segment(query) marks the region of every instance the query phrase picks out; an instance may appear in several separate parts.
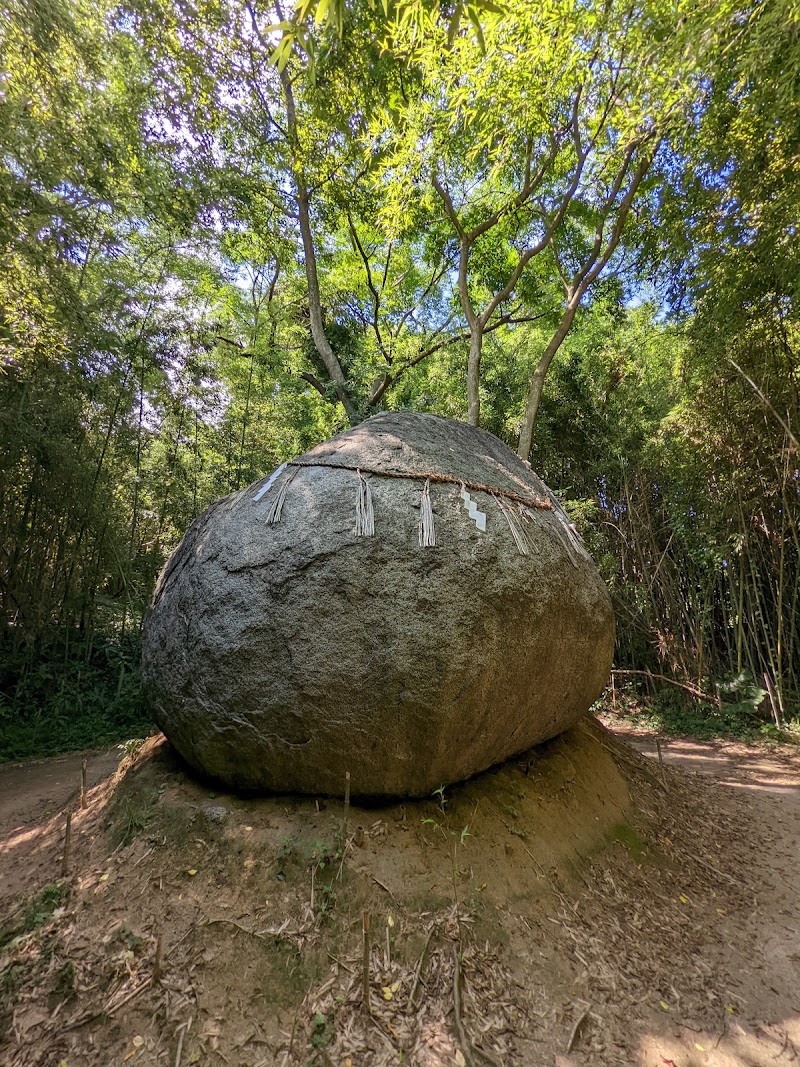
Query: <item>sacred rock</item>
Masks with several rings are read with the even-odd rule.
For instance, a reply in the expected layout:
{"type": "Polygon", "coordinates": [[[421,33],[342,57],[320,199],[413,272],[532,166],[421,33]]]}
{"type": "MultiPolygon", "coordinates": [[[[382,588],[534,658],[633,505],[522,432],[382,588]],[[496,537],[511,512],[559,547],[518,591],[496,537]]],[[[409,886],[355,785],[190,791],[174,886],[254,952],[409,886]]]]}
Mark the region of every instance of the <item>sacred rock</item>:
{"type": "Polygon", "coordinates": [[[615,628],[609,596],[585,547],[547,486],[506,446],[493,435],[463,423],[428,414],[384,413],[340,434],[261,480],[212,504],[191,526],[161,572],[143,631],[143,674],[156,721],[188,764],[215,780],[240,789],[342,795],[349,771],[353,796],[417,796],[474,774],[563,731],[585,713],[606,684],[611,664],[615,628]]]}

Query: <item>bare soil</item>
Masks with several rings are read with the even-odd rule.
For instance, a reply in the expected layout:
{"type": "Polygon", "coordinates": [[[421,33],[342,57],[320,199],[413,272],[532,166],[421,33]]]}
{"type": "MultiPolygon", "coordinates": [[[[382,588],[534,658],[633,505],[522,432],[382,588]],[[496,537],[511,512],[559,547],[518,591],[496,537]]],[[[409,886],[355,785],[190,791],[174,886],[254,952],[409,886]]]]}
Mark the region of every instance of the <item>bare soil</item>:
{"type": "Polygon", "coordinates": [[[70,804],[80,794],[82,760],[87,759],[87,785],[92,788],[116,771],[121,757],[119,748],[115,746],[107,750],[73,753],[55,758],[0,766],[0,835],[22,826],[41,821],[70,804]]]}
{"type": "MultiPolygon", "coordinates": [[[[223,794],[189,776],[159,737],[91,788],[85,811],[77,802],[80,757],[0,771],[0,1062],[11,1067],[111,1064],[346,1065],[419,1064],[611,1065],[757,1067],[795,1061],[800,1043],[800,790],[800,759],[793,750],[662,741],[663,771],[653,737],[587,720],[564,736],[432,800],[365,808],[329,802],[297,797],[246,798],[223,794]],[[368,1014],[364,1005],[364,914],[369,917],[367,968],[368,1014]],[[66,807],[73,811],[70,855],[63,866],[66,807]]],[[[89,768],[98,778],[109,768],[94,756],[89,768]]]]}

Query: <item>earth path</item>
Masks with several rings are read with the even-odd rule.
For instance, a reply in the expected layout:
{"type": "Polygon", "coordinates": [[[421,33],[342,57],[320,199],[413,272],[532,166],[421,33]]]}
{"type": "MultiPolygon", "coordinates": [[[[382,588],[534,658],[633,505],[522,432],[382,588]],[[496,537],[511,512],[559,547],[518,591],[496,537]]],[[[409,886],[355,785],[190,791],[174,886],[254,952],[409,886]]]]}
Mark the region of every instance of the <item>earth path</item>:
{"type": "MultiPolygon", "coordinates": [[[[665,764],[714,778],[723,786],[745,793],[764,830],[763,842],[753,842],[752,866],[745,874],[753,892],[752,924],[757,950],[740,971],[741,1011],[725,1020],[724,1035],[702,1035],[684,1026],[675,1026],[672,1042],[646,1038],[642,1043],[640,1064],[682,1067],[760,1067],[767,1064],[800,1063],[800,751],[793,746],[746,745],[739,742],[668,739],[607,718],[606,725],[640,751],[657,761],[659,744],[665,764]]],[[[740,931],[734,928],[727,931],[733,958],[740,931]]]]}
{"type": "Polygon", "coordinates": [[[107,749],[76,752],[45,760],[0,765],[0,838],[4,838],[17,829],[45,819],[66,806],[80,791],[82,760],[87,758],[87,788],[91,788],[112,774],[117,768],[121,755],[117,746],[107,749]]]}

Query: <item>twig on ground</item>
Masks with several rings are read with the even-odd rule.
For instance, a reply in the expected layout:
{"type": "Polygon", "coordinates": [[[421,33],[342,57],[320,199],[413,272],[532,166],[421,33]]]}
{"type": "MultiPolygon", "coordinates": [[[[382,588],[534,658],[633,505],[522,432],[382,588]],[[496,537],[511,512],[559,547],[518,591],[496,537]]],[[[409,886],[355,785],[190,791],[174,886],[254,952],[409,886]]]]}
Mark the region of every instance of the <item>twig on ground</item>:
{"type": "Polygon", "coordinates": [[[342,838],[343,842],[347,840],[348,830],[348,825],[350,801],[351,775],[349,769],[345,775],[345,792],[342,831],[342,838]]]}
{"type": "MultiPolygon", "coordinates": [[[[263,935],[242,925],[236,921],[224,918],[207,919],[203,925],[207,926],[219,924],[228,925],[232,926],[249,935],[259,940],[264,941],[268,940],[263,935]]],[[[312,887],[312,908],[313,906],[313,885],[312,887]]]]}
{"type": "Polygon", "coordinates": [[[71,854],[71,834],[72,812],[68,811],[66,814],[66,820],[64,842],[64,848],[62,862],[62,877],[67,877],[69,870],[71,854]]]}
{"type": "Polygon", "coordinates": [[[662,781],[664,786],[665,791],[668,791],[668,786],[666,778],[664,762],[660,741],[657,737],[656,740],[656,745],[662,781]]]}
{"type": "Polygon", "coordinates": [[[162,936],[160,932],[157,937],[152,974],[151,979],[153,984],[158,984],[162,976],[162,936]]]}
{"type": "Polygon", "coordinates": [[[468,1067],[475,1067],[474,1059],[471,1046],[464,1028],[461,1009],[461,991],[460,987],[461,971],[457,948],[454,944],[452,951],[454,964],[453,985],[454,1016],[459,1045],[468,1067]]]}
{"type": "Polygon", "coordinates": [[[424,946],[416,967],[415,972],[414,979],[409,999],[409,1006],[413,1009],[414,1001],[419,984],[424,961],[430,945],[431,941],[436,929],[434,924],[429,932],[424,946]]]}
{"type": "Polygon", "coordinates": [[[345,791],[343,815],[341,833],[341,858],[339,868],[337,875],[337,881],[341,881],[345,859],[349,843],[348,836],[348,827],[350,804],[351,775],[349,769],[345,775],[345,791]]]}
{"type": "Polygon", "coordinates": [[[175,1062],[175,1067],[180,1067],[183,1047],[185,1035],[191,1025],[192,1018],[191,1016],[187,1022],[178,1027],[179,1034],[175,1062]]]}
{"type": "Polygon", "coordinates": [[[570,1054],[574,1047],[580,1030],[585,1020],[588,1018],[590,1009],[587,1007],[582,1012],[576,1021],[571,1031],[569,1039],[566,1048],[566,1053],[570,1054]]]}
{"type": "Polygon", "coordinates": [[[335,963],[349,973],[352,974],[354,973],[353,969],[337,957],[333,955],[330,951],[327,951],[327,956],[335,963]]]}
{"type": "Polygon", "coordinates": [[[370,940],[369,936],[370,916],[368,912],[364,912],[362,918],[363,948],[362,973],[362,1002],[364,1011],[367,1015],[371,1015],[370,996],[370,940]]]}
{"type": "Polygon", "coordinates": [[[115,1003],[106,1005],[100,1014],[103,1014],[111,1017],[123,1007],[135,999],[142,993],[152,985],[152,976],[147,976],[140,985],[131,990],[123,997],[115,1003]]]}
{"type": "Polygon", "coordinates": [[[382,889],[393,899],[395,899],[394,895],[390,888],[383,882],[379,879],[373,875],[369,875],[375,883],[377,885],[382,889]]]}
{"type": "Polygon", "coordinates": [[[295,1035],[300,1013],[308,998],[314,983],[312,981],[307,990],[295,1014],[292,1029],[288,1046],[284,1053],[284,1058],[283,1063],[284,1067],[289,1063],[292,1054],[295,1035]]]}

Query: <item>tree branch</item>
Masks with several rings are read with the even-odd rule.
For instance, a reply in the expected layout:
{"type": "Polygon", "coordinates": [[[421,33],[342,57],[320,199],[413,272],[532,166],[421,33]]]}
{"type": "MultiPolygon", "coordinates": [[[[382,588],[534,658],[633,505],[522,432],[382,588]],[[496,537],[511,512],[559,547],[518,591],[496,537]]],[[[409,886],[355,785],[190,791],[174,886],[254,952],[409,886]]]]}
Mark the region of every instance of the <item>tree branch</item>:
{"type": "Polygon", "coordinates": [[[300,372],[299,377],[309,383],[321,396],[326,397],[326,391],[324,386],[314,374],[310,372],[300,372]]]}
{"type": "Polygon", "coordinates": [[[388,363],[392,362],[391,355],[387,353],[379,325],[380,295],[374,284],[368,257],[366,254],[355,227],[349,210],[346,214],[349,230],[354,247],[359,254],[363,265],[368,288],[372,296],[373,312],[371,323],[381,354],[388,363]]]}
{"type": "Polygon", "coordinates": [[[434,169],[432,176],[432,186],[443,202],[446,214],[452,223],[459,237],[462,242],[467,236],[453,203],[449,192],[441,183],[434,169]]]}

